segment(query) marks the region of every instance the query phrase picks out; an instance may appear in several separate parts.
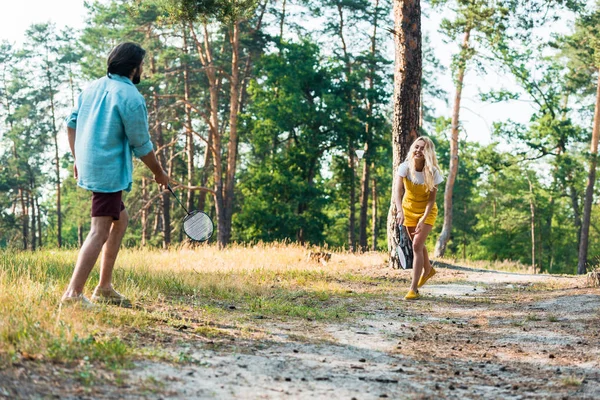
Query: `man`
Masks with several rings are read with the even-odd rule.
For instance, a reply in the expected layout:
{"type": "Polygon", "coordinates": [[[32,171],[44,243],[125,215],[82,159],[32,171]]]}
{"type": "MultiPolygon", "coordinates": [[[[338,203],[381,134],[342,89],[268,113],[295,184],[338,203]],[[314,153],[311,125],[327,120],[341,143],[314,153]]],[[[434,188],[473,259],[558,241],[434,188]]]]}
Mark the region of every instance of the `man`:
{"type": "Polygon", "coordinates": [[[152,171],[156,182],[161,185],[168,185],[169,178],[157,161],[149,135],[147,112],[144,99],[134,85],[139,83],[142,75],[145,50],[133,43],[121,43],[112,50],[107,61],[107,75],[95,81],[81,93],[71,115],[67,119],[68,140],[75,161],[74,174],[79,186],[92,192],[91,229],[79,253],[76,265],[69,285],[61,300],[61,304],[79,304],[85,307],[94,306],[83,294],[84,286],[101,252],[100,280],[92,296],[92,301],[128,306],[131,302],[112,288],[112,274],[115,262],[128,222],[128,214],[122,201],[122,190],[130,191],[132,184],[132,152],[152,171]]]}

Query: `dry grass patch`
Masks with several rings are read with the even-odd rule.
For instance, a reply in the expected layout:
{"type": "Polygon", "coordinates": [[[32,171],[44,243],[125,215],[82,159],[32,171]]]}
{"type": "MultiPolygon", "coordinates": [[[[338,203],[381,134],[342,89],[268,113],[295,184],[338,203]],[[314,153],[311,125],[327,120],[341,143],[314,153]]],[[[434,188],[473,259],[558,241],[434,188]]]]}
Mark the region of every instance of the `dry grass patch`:
{"type": "MultiPolygon", "coordinates": [[[[214,246],[184,247],[170,250],[122,249],[115,272],[115,287],[133,301],[134,308],[129,310],[103,306],[97,311],[85,311],[75,307],[59,310],[59,300],[69,281],[77,254],[75,250],[27,252],[0,252],[0,363],[8,363],[23,358],[69,362],[83,360],[122,366],[135,357],[146,357],[148,353],[139,350],[149,343],[158,343],[172,331],[188,333],[207,338],[260,335],[244,328],[256,318],[268,317],[281,319],[338,320],[349,317],[349,309],[365,299],[385,295],[401,285],[385,273],[372,275],[365,272],[383,264],[383,255],[379,253],[356,254],[334,253],[327,265],[306,260],[307,249],[294,245],[259,245],[253,246],[234,246],[220,251],[214,246]]],[[[89,293],[98,280],[98,268],[92,272],[87,288],[89,293]]]]}

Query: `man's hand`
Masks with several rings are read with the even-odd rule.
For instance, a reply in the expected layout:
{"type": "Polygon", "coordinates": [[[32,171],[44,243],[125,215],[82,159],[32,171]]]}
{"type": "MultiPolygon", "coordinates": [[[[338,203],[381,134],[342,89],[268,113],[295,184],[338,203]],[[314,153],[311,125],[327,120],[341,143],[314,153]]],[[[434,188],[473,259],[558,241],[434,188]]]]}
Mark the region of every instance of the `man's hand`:
{"type": "Polygon", "coordinates": [[[169,181],[169,177],[168,176],[159,163],[156,157],[154,150],[152,150],[146,155],[140,158],[143,163],[153,172],[155,180],[159,185],[167,186],[169,181]]]}
{"type": "Polygon", "coordinates": [[[74,173],[74,177],[77,181],[78,177],[78,170],[76,165],[75,163],[73,169],[74,173]]]}
{"type": "Polygon", "coordinates": [[[169,178],[165,171],[161,169],[161,173],[157,174],[154,177],[157,184],[158,182],[158,184],[166,187],[167,186],[169,182],[169,178]]]}

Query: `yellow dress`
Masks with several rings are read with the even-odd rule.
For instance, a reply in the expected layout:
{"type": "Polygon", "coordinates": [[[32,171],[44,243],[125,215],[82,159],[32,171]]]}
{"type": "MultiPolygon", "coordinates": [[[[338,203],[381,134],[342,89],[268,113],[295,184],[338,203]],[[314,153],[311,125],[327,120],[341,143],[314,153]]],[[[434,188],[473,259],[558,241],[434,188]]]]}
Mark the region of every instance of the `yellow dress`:
{"type": "MultiPolygon", "coordinates": [[[[405,192],[402,202],[402,206],[404,215],[404,221],[403,225],[407,227],[416,227],[420,218],[424,215],[429,198],[430,193],[425,184],[416,184],[406,177],[403,177],[405,192]]],[[[424,223],[433,226],[435,222],[438,212],[437,204],[434,202],[433,208],[424,223]]]]}

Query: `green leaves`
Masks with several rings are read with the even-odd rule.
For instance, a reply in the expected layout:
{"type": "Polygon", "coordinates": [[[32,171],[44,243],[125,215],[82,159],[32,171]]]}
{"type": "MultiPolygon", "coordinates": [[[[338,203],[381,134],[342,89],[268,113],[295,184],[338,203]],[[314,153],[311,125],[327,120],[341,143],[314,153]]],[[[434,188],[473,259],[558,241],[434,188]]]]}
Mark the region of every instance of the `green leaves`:
{"type": "MultiPolygon", "coordinates": [[[[229,23],[238,20],[243,20],[250,17],[259,3],[259,0],[159,0],[157,3],[163,7],[172,21],[180,21],[193,22],[199,20],[208,20],[215,19],[222,22],[229,23]]],[[[143,4],[144,0],[139,1],[143,4]]]]}

